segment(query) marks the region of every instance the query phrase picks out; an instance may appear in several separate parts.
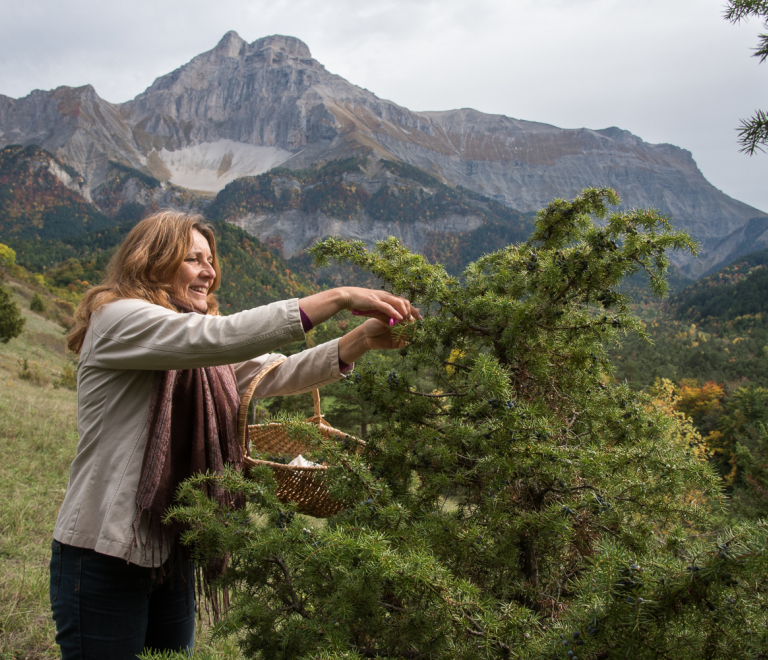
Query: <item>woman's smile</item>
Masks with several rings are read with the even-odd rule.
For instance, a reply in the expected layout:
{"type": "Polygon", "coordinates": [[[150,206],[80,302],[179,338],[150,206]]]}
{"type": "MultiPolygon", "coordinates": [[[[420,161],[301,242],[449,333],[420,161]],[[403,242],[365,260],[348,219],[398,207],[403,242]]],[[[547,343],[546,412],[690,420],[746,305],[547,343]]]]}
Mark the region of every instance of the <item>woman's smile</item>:
{"type": "Polygon", "coordinates": [[[192,244],[183,262],[177,276],[175,289],[178,295],[190,302],[196,310],[204,313],[208,311],[207,292],[215,278],[216,274],[212,264],[213,258],[210,246],[204,236],[196,230],[192,230],[192,244]]]}

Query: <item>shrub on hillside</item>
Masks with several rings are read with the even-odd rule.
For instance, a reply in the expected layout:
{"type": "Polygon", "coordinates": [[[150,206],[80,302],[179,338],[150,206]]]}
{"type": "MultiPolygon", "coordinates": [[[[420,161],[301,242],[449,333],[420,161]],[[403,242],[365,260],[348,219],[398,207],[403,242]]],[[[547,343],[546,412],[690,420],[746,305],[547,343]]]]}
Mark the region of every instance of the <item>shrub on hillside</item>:
{"type": "Polygon", "coordinates": [[[39,313],[44,313],[46,309],[43,299],[37,291],[32,297],[30,304],[30,310],[39,313]]]}
{"type": "Polygon", "coordinates": [[[5,287],[0,284],[0,343],[7,343],[12,339],[21,334],[26,320],[22,317],[21,310],[18,305],[13,299],[11,292],[5,287]]]}
{"type": "Polygon", "coordinates": [[[71,363],[66,365],[65,365],[59,378],[53,380],[53,387],[58,389],[58,388],[62,387],[66,389],[75,390],[77,389],[77,377],[75,368],[71,363]]]}
{"type": "Polygon", "coordinates": [[[21,380],[25,380],[42,387],[50,383],[50,379],[43,369],[36,363],[31,363],[25,358],[18,361],[19,368],[18,371],[18,376],[21,380]]]}

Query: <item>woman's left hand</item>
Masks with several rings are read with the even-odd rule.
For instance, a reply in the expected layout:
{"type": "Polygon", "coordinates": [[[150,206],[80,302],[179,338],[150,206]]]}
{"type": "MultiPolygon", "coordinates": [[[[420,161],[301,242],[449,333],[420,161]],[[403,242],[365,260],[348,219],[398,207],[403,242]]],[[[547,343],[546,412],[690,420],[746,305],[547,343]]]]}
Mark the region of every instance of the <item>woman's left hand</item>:
{"type": "Polygon", "coordinates": [[[407,342],[395,338],[392,332],[393,328],[389,324],[377,319],[373,318],[368,320],[360,326],[365,338],[365,341],[369,349],[394,349],[404,347],[407,342]]]}
{"type": "Polygon", "coordinates": [[[403,340],[398,340],[393,334],[394,328],[388,324],[372,317],[344,336],[339,341],[339,357],[343,362],[350,364],[361,358],[369,349],[394,349],[403,347],[408,343],[403,340]]]}

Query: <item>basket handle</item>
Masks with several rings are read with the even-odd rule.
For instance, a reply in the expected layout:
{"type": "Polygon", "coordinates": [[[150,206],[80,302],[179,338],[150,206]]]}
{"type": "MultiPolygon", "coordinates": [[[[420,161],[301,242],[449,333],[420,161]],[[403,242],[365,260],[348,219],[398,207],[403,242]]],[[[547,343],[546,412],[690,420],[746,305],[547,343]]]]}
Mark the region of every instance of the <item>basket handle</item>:
{"type": "Polygon", "coordinates": [[[256,388],[269,372],[285,362],[287,358],[285,356],[281,356],[267,365],[260,370],[251,382],[242,396],[238,413],[238,438],[243,456],[249,456],[250,452],[247,446],[248,430],[247,418],[250,401],[256,388]]]}
{"type": "MultiPolygon", "coordinates": [[[[238,414],[238,437],[242,453],[244,457],[250,456],[250,450],[247,445],[248,435],[248,427],[247,418],[249,405],[254,392],[256,388],[267,375],[271,371],[282,364],[288,359],[284,356],[281,356],[261,369],[251,382],[241,398],[238,414]]],[[[317,388],[313,390],[314,417],[309,420],[317,424],[324,424],[321,412],[319,392],[317,388]]]]}

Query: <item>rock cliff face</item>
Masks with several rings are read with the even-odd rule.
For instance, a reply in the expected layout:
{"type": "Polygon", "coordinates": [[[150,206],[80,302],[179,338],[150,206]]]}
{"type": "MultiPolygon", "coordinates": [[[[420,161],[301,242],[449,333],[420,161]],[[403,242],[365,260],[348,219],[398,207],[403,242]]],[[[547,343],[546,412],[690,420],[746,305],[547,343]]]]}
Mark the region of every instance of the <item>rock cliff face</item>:
{"type": "Polygon", "coordinates": [[[532,228],[531,218],[493,200],[463,188],[448,186],[417,168],[393,161],[364,158],[336,160],[312,170],[274,170],[255,177],[243,177],[227,186],[205,210],[209,218],[234,224],[280,251],[284,257],[296,257],[317,240],[328,236],[339,235],[371,244],[393,235],[429,259],[442,263],[450,272],[460,272],[466,264],[486,253],[512,243],[527,240],[532,228]]]}
{"type": "Polygon", "coordinates": [[[17,100],[0,95],[0,144],[39,144],[83,175],[87,191],[94,192],[108,177],[111,161],[139,169],[164,182],[212,194],[241,176],[260,174],[276,166],[301,168],[335,159],[363,155],[401,161],[423,169],[450,184],[461,185],[522,211],[536,210],[555,197],[571,197],[587,186],[609,186],[617,189],[626,206],[651,206],[671,215],[676,225],[690,231],[703,245],[702,259],[677,262],[695,277],[728,257],[722,240],[764,213],[723,194],[705,180],[689,152],[670,145],[652,145],[619,128],[567,130],[544,124],[477,112],[471,109],[416,113],[378,97],[330,73],[312,57],[307,45],[292,37],[270,36],[249,44],[230,31],[213,50],[198,56],[175,71],[156,80],[145,92],[121,106],[107,103],[89,86],[36,92],[17,100]]]}
{"type": "Polygon", "coordinates": [[[16,100],[0,95],[0,146],[15,144],[40,146],[74,168],[84,176],[87,189],[91,190],[101,183],[107,171],[109,159],[141,164],[141,155],[137,150],[131,129],[121,114],[119,106],[110,104],[99,97],[91,85],[76,88],[61,87],[49,92],[36,90],[26,97],[16,100]]]}

